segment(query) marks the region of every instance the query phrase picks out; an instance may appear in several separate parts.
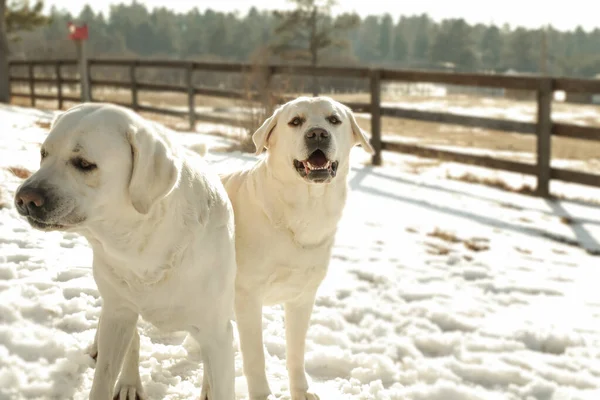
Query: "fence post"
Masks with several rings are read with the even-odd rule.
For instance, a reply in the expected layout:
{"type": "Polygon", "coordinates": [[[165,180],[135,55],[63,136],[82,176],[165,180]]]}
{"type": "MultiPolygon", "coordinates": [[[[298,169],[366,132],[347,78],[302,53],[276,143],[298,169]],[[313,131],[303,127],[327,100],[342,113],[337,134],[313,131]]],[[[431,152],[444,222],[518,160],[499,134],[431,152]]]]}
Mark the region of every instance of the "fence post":
{"type": "Polygon", "coordinates": [[[135,61],[130,65],[129,70],[129,71],[131,90],[131,97],[132,107],[134,111],[138,111],[139,109],[138,94],[136,74],[136,65],[135,61]]]}
{"type": "Polygon", "coordinates": [[[79,67],[80,81],[80,93],[81,101],[84,102],[90,101],[89,70],[88,61],[87,61],[85,45],[83,40],[75,40],[75,42],[79,67]]]}
{"type": "Polygon", "coordinates": [[[87,58],[87,55],[85,61],[86,79],[87,97],[87,101],[92,102],[93,100],[92,80],[91,77],[91,64],[92,66],[91,60],[87,58]]]}
{"type": "Polygon", "coordinates": [[[36,103],[35,92],[35,82],[34,69],[34,65],[35,64],[32,63],[28,64],[28,75],[30,94],[30,102],[32,107],[35,107],[36,103]]]}
{"type": "Polygon", "coordinates": [[[193,82],[193,78],[194,66],[191,61],[186,68],[186,79],[188,98],[188,113],[190,130],[193,131],[195,130],[196,122],[195,97],[195,90],[193,82]]]}
{"type": "Polygon", "coordinates": [[[381,148],[381,104],[380,100],[381,92],[380,81],[381,75],[381,71],[377,69],[372,69],[370,72],[370,97],[371,101],[370,105],[371,117],[371,144],[375,152],[372,158],[372,164],[379,167],[382,163],[381,148]]]}
{"type": "Polygon", "coordinates": [[[55,65],[55,70],[57,89],[58,108],[60,111],[63,107],[63,103],[62,84],[61,65],[61,61],[57,61],[55,65]]]}
{"type": "Polygon", "coordinates": [[[553,80],[550,78],[545,78],[540,80],[539,86],[537,90],[537,124],[536,128],[537,142],[537,182],[536,195],[543,197],[550,197],[550,191],[549,187],[551,175],[551,141],[552,129],[551,106],[553,98],[553,80]]]}
{"type": "Polygon", "coordinates": [[[259,89],[259,93],[258,94],[265,107],[265,117],[269,116],[273,113],[274,109],[278,102],[277,98],[279,94],[275,94],[272,86],[272,82],[274,75],[275,68],[271,66],[266,66],[264,70],[264,80],[262,85],[259,89]]]}
{"type": "Polygon", "coordinates": [[[540,84],[537,91],[537,127],[536,131],[537,137],[537,182],[536,195],[543,197],[550,197],[550,165],[551,157],[552,129],[552,112],[553,82],[551,78],[540,79],[540,84]]]}

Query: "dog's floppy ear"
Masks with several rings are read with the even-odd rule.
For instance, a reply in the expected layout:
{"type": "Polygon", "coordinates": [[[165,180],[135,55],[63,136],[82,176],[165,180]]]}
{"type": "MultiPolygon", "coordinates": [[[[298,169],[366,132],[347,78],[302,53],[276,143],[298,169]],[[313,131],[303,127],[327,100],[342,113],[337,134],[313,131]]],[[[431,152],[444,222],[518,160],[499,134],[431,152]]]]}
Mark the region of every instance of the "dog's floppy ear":
{"type": "Polygon", "coordinates": [[[127,137],[131,146],[133,159],[132,172],[129,187],[130,198],[135,209],[142,214],[147,214],[154,203],[168,195],[178,183],[181,171],[181,166],[172,150],[162,137],[155,131],[159,128],[151,124],[137,125],[132,124],[128,130],[127,137]]]}
{"type": "Polygon", "coordinates": [[[360,144],[366,152],[372,155],[375,153],[373,148],[369,142],[367,137],[364,131],[358,125],[353,113],[351,109],[347,107],[345,107],[346,114],[350,122],[355,142],[355,144],[360,144]]]}
{"type": "Polygon", "coordinates": [[[256,149],[255,155],[260,155],[265,147],[267,147],[269,136],[270,138],[271,133],[277,124],[277,120],[283,106],[279,106],[273,113],[269,118],[265,120],[261,126],[253,133],[252,139],[255,145],[256,149]]]}

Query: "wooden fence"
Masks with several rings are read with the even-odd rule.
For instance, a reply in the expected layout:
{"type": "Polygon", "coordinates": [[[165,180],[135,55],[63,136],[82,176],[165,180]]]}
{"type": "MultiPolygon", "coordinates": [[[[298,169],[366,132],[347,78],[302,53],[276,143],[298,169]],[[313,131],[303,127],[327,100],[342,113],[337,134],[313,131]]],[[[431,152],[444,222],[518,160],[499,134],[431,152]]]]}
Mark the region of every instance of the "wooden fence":
{"type": "MultiPolygon", "coordinates": [[[[470,74],[373,68],[319,67],[276,65],[260,66],[268,78],[282,74],[368,79],[370,83],[370,103],[345,103],[356,112],[366,112],[371,114],[371,142],[375,150],[373,165],[382,165],[382,150],[407,153],[422,157],[433,158],[537,176],[537,196],[550,197],[549,183],[553,179],[596,187],[600,187],[600,175],[551,167],[551,136],[567,137],[590,141],[600,141],[600,128],[553,122],[551,109],[554,91],[561,90],[570,93],[600,93],[600,80],[592,80],[528,76],[514,76],[483,74],[470,74]],[[381,84],[386,82],[426,82],[431,83],[533,91],[537,94],[537,122],[526,122],[381,106],[381,84]],[[537,144],[536,163],[531,164],[433,148],[381,139],[381,117],[390,117],[473,127],[530,135],[535,135],[537,144]]],[[[209,72],[248,73],[258,68],[252,64],[142,60],[102,59],[88,59],[85,68],[129,67],[129,81],[100,79],[95,79],[88,72],[90,93],[92,88],[100,86],[131,90],[131,103],[117,103],[135,110],[189,118],[190,127],[195,127],[196,121],[240,125],[240,119],[196,112],[195,95],[213,96],[234,99],[249,99],[248,92],[241,90],[230,90],[193,86],[194,73],[209,72]],[[168,109],[139,104],[138,91],[177,92],[186,94],[188,98],[187,110],[168,109]],[[138,67],[179,69],[185,71],[185,84],[181,85],[141,82],[136,79],[136,71],[138,67]]],[[[28,77],[11,76],[11,82],[28,84],[30,93],[12,92],[12,96],[31,98],[31,105],[35,106],[36,99],[57,100],[61,109],[65,101],[80,102],[80,98],[65,96],[62,89],[64,84],[77,84],[80,80],[61,76],[61,68],[65,66],[75,66],[77,61],[11,61],[11,67],[27,67],[28,77]],[[46,94],[36,93],[36,83],[56,84],[57,94],[46,94]],[[54,78],[36,78],[35,67],[54,68],[54,78]]],[[[259,99],[261,93],[250,93],[251,98],[259,99]]],[[[284,103],[288,98],[282,96],[276,100],[284,103]]]]}

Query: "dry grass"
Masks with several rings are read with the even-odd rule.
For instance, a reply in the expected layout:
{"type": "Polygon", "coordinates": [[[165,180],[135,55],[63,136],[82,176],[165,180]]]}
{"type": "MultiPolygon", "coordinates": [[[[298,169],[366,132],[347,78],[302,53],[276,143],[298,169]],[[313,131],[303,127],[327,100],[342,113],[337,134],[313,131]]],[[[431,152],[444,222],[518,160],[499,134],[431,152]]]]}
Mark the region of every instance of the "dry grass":
{"type": "Polygon", "coordinates": [[[484,238],[471,238],[463,242],[465,247],[470,250],[475,252],[479,252],[489,250],[490,246],[489,245],[489,240],[484,238]]]}
{"type": "Polygon", "coordinates": [[[571,218],[566,216],[562,216],[560,219],[561,223],[565,224],[566,225],[570,225],[574,224],[575,221],[571,218]]]}
{"type": "Polygon", "coordinates": [[[515,250],[520,253],[528,255],[531,255],[532,253],[532,251],[528,249],[526,249],[519,247],[515,247],[515,250]]]}
{"type": "Polygon", "coordinates": [[[478,184],[501,189],[512,192],[517,193],[529,195],[535,195],[535,189],[531,185],[525,184],[515,188],[515,187],[509,185],[504,181],[498,178],[482,177],[472,173],[467,173],[457,176],[450,175],[448,172],[445,177],[450,180],[455,180],[474,184],[478,184]]]}
{"type": "Polygon", "coordinates": [[[457,243],[461,241],[456,235],[450,232],[445,231],[438,229],[440,228],[435,228],[433,232],[428,233],[427,236],[438,238],[447,242],[453,243],[457,243]]]}
{"type": "Polygon", "coordinates": [[[43,129],[50,129],[51,125],[51,121],[37,120],[35,123],[37,126],[43,129]]]}
{"type": "Polygon", "coordinates": [[[31,177],[32,172],[25,168],[21,167],[10,167],[6,169],[12,174],[17,177],[21,179],[27,179],[30,175],[31,177]]]}
{"type": "Polygon", "coordinates": [[[414,174],[419,174],[424,170],[441,165],[443,161],[437,160],[424,160],[420,161],[407,161],[406,164],[410,172],[414,174]]]}
{"type": "MultiPolygon", "coordinates": [[[[446,242],[454,244],[458,243],[462,243],[466,249],[476,252],[486,251],[490,248],[488,239],[475,237],[464,240],[459,238],[453,233],[436,228],[431,232],[426,235],[428,236],[437,238],[446,242]]],[[[430,254],[435,254],[439,255],[448,254],[451,250],[443,245],[431,243],[425,243],[428,247],[427,252],[430,254]]]]}
{"type": "MultiPolygon", "coordinates": [[[[460,181],[469,183],[482,185],[501,189],[505,191],[531,196],[535,196],[535,188],[530,185],[526,184],[516,187],[511,186],[501,179],[497,178],[482,177],[472,173],[465,173],[459,176],[454,176],[447,173],[446,178],[450,180],[460,181]]],[[[587,198],[571,197],[561,194],[554,194],[550,197],[557,200],[574,201],[589,204],[600,205],[600,199],[592,198],[587,198]]],[[[499,204],[504,208],[520,209],[520,207],[506,203],[499,204]]],[[[563,223],[568,224],[568,218],[563,223]]]]}
{"type": "Polygon", "coordinates": [[[445,255],[449,254],[451,250],[447,247],[439,244],[431,243],[426,243],[427,248],[426,252],[431,255],[445,255]]]}

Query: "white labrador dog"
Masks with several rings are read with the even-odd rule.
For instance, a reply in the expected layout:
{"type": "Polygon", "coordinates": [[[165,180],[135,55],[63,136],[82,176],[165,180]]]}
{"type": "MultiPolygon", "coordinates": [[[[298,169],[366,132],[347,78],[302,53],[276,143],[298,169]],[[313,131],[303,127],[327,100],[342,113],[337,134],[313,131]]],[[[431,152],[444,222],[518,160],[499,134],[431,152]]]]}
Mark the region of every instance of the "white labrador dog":
{"type": "Polygon", "coordinates": [[[319,398],[309,390],[304,364],[305,339],[317,290],[326,274],[336,231],[346,200],[350,150],[358,143],[368,152],[374,152],[349,108],[326,97],[309,98],[301,97],[278,108],[252,136],[259,155],[266,146],[267,155],[249,169],[221,177],[233,206],[236,225],[237,278],[235,307],[245,374],[251,399],[268,399],[271,395],[266,375],[262,335],[262,309],[264,305],[284,304],[287,351],[287,366],[292,400],[309,400],[319,398]]]}
{"type": "Polygon", "coordinates": [[[234,220],[230,201],[217,175],[211,171],[201,157],[173,143],[165,129],[124,108],[106,104],[87,104],[73,107],[55,120],[41,150],[41,168],[21,185],[15,196],[16,207],[34,228],[46,231],[55,230],[77,232],[87,238],[93,250],[93,274],[103,301],[103,305],[95,342],[97,360],[90,400],[133,400],[145,398],[138,369],[139,341],[136,325],[139,315],[159,328],[166,330],[187,330],[200,345],[204,363],[202,399],[233,400],[235,378],[232,328],[235,270],[234,220]]]}

